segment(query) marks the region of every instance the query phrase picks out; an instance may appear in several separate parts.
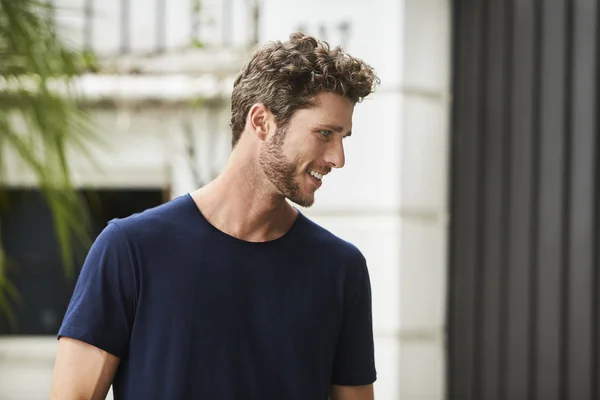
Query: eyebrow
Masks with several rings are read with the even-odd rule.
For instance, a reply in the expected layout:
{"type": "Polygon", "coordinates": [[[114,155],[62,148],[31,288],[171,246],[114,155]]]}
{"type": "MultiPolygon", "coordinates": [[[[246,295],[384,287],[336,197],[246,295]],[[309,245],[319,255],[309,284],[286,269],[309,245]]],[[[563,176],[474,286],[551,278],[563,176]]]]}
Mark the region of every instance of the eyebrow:
{"type": "MultiPolygon", "coordinates": [[[[335,125],[327,124],[318,124],[319,129],[320,128],[323,128],[331,130],[335,132],[343,132],[343,127],[335,125]]],[[[348,137],[352,135],[352,133],[351,131],[347,131],[349,132],[343,137],[348,137]]]]}

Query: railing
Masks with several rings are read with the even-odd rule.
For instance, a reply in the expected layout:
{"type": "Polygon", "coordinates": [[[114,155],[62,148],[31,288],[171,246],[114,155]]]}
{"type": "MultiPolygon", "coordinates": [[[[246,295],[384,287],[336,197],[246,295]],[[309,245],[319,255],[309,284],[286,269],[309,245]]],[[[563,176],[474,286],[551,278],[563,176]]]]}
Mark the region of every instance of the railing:
{"type": "Polygon", "coordinates": [[[55,14],[58,23],[67,38],[78,48],[90,51],[102,56],[111,56],[143,54],[163,54],[168,52],[181,51],[195,47],[222,48],[232,48],[247,47],[256,42],[257,32],[258,4],[256,0],[49,0],[56,8],[55,14]]]}

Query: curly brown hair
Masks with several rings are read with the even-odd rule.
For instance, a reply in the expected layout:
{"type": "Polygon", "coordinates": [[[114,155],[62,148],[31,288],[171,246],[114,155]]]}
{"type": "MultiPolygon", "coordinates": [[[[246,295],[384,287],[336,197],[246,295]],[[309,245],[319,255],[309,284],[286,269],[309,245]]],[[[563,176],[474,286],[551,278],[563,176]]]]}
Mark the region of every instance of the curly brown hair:
{"type": "Polygon", "coordinates": [[[236,145],[244,129],[248,112],[253,104],[262,103],[273,113],[279,128],[285,128],[296,110],[311,107],[313,98],[321,92],[331,92],[343,96],[356,104],[372,92],[380,81],[373,69],[363,61],[346,54],[341,47],[330,48],[329,44],[299,32],[291,34],[288,41],[283,42],[279,41],[269,42],[254,52],[251,58],[242,68],[234,82],[231,107],[232,146],[236,145]]]}

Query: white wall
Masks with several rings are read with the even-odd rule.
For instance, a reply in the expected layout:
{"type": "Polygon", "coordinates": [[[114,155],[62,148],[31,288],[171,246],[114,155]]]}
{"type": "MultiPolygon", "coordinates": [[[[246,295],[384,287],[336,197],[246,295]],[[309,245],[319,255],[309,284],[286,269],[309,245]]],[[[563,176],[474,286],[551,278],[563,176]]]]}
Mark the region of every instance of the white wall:
{"type": "MultiPolygon", "coordinates": [[[[217,109],[204,109],[174,108],[157,109],[147,108],[140,111],[125,107],[114,110],[90,110],[90,118],[97,128],[101,143],[87,147],[94,161],[89,161],[88,155],[72,148],[68,158],[74,184],[81,187],[170,188],[176,196],[190,190],[195,185],[192,164],[197,168],[200,179],[207,181],[224,166],[230,151],[231,136],[227,126],[228,110],[223,108],[217,109]],[[192,130],[193,143],[197,152],[196,162],[190,161],[185,148],[184,123],[192,130]]],[[[9,153],[7,158],[6,181],[8,185],[31,185],[35,183],[34,176],[15,158],[13,153],[9,153]]]]}
{"type": "Polygon", "coordinates": [[[450,45],[450,2],[446,0],[405,0],[405,15],[403,95],[404,120],[402,130],[402,238],[400,263],[402,268],[401,291],[401,353],[400,380],[402,400],[439,400],[444,398],[445,374],[445,329],[447,272],[447,234],[448,216],[447,195],[449,139],[448,119],[449,115],[450,45]]]}

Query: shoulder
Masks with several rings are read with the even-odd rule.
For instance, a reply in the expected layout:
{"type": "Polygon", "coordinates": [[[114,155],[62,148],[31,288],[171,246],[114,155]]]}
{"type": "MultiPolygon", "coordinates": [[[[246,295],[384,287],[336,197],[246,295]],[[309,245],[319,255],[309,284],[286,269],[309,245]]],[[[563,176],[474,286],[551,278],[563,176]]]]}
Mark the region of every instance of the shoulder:
{"type": "Polygon", "coordinates": [[[94,241],[88,253],[84,267],[90,271],[113,270],[117,269],[123,273],[130,268],[135,275],[138,268],[145,264],[144,260],[162,252],[173,245],[173,241],[186,234],[185,229],[190,230],[189,215],[184,214],[192,214],[192,210],[184,197],[179,197],[163,204],[123,218],[117,218],[110,220],[94,241]]]}
{"type": "Polygon", "coordinates": [[[344,239],[308,218],[304,216],[307,229],[302,233],[306,234],[303,240],[309,241],[304,245],[314,250],[323,266],[334,269],[336,274],[343,282],[344,298],[347,299],[348,304],[370,304],[371,292],[371,285],[369,272],[366,258],[358,247],[354,244],[344,239]]]}
{"type": "Polygon", "coordinates": [[[110,231],[119,231],[118,235],[129,241],[135,240],[135,242],[140,243],[149,240],[168,237],[184,230],[193,215],[189,202],[190,200],[184,195],[166,202],[158,206],[121,218],[117,218],[110,220],[105,230],[110,231]]]}
{"type": "Polygon", "coordinates": [[[335,262],[348,267],[358,273],[362,273],[361,271],[366,270],[366,261],[365,257],[361,251],[356,245],[332,232],[304,215],[302,215],[306,227],[303,240],[308,241],[307,245],[316,250],[328,259],[335,262]]]}

